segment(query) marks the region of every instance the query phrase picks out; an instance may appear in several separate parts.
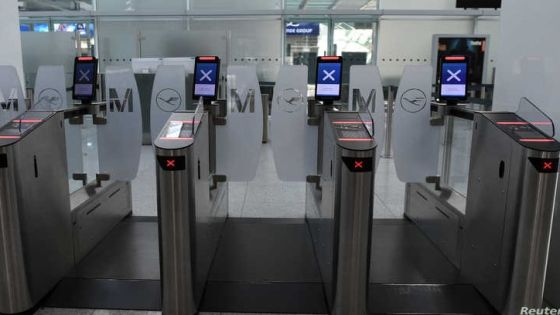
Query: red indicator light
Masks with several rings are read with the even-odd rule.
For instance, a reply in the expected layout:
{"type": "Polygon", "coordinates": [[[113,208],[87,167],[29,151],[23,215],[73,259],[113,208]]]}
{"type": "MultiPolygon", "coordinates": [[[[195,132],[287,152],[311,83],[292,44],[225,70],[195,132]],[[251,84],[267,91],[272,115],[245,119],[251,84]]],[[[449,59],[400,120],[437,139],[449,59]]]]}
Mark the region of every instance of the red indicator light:
{"type": "Polygon", "coordinates": [[[527,125],[530,123],[525,122],[511,121],[513,122],[504,121],[500,121],[502,122],[497,122],[498,125],[527,125]]]}
{"type": "Polygon", "coordinates": [[[320,60],[339,60],[342,58],[339,56],[324,56],[320,57],[320,60]]]}
{"type": "Polygon", "coordinates": [[[176,160],[172,159],[168,159],[167,161],[166,159],[166,167],[169,168],[175,168],[176,166],[176,160]]]}
{"type": "Polygon", "coordinates": [[[24,119],[22,120],[13,120],[14,123],[39,123],[43,121],[39,119],[24,119]]]}
{"type": "Polygon", "coordinates": [[[373,141],[373,139],[369,138],[339,138],[339,141],[348,142],[364,142],[373,141]]]}
{"type": "Polygon", "coordinates": [[[531,163],[539,173],[554,173],[558,172],[559,164],[559,160],[556,158],[541,158],[529,157],[529,160],[531,163]]]}
{"type": "Polygon", "coordinates": [[[354,160],[354,169],[363,169],[364,167],[364,161],[360,161],[356,160],[355,162],[354,160]]]}
{"type": "Polygon", "coordinates": [[[466,60],[466,57],[462,56],[449,56],[444,58],[446,59],[444,60],[449,61],[462,61],[466,60]]]}
{"type": "Polygon", "coordinates": [[[344,163],[350,172],[362,173],[367,172],[371,172],[373,169],[373,159],[371,158],[362,158],[346,157],[342,157],[342,159],[344,163]]]}
{"type": "Polygon", "coordinates": [[[18,139],[21,137],[19,136],[0,136],[0,139],[18,139]]]}
{"type": "Polygon", "coordinates": [[[88,57],[78,57],[78,60],[81,61],[93,61],[94,59],[95,58],[90,56],[88,57]]]}
{"type": "Polygon", "coordinates": [[[185,170],[186,164],[186,160],[184,156],[171,157],[167,156],[159,156],[158,155],[157,160],[159,164],[164,171],[178,171],[185,170]]]}
{"type": "Polygon", "coordinates": [[[537,143],[546,143],[555,142],[555,140],[553,139],[545,139],[527,138],[523,138],[519,140],[521,142],[525,142],[530,143],[528,142],[537,143]]]}
{"type": "Polygon", "coordinates": [[[204,61],[213,61],[217,60],[217,57],[213,56],[202,56],[198,57],[199,60],[204,61]]]}

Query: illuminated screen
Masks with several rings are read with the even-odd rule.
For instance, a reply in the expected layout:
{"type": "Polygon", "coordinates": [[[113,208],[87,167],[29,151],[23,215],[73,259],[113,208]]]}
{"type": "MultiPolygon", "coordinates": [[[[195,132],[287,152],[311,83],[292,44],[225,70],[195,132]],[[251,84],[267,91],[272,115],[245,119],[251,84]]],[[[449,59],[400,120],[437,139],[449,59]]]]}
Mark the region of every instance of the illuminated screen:
{"type": "MultiPolygon", "coordinates": [[[[469,61],[469,82],[476,84],[483,84],[486,53],[487,49],[487,39],[483,37],[439,37],[437,43],[438,47],[437,52],[437,58],[434,63],[447,56],[466,56],[469,61]]],[[[441,77],[441,66],[438,62],[437,74],[436,77],[441,77]]]]}
{"type": "Polygon", "coordinates": [[[468,63],[449,63],[443,62],[441,68],[441,96],[444,97],[462,98],[466,97],[467,91],[467,81],[468,63]]]}
{"type": "Polygon", "coordinates": [[[335,98],[340,96],[341,81],[342,73],[342,68],[341,63],[323,63],[319,62],[317,69],[317,74],[316,97],[333,97],[335,98]]]}
{"type": "Polygon", "coordinates": [[[35,23],[33,27],[35,32],[49,32],[49,28],[48,24],[44,23],[37,23],[36,25],[35,23]]]}
{"type": "Polygon", "coordinates": [[[194,97],[210,97],[212,98],[216,96],[217,87],[217,83],[218,63],[196,63],[195,76],[194,97]]]}
{"type": "Polygon", "coordinates": [[[87,35],[86,31],[86,27],[84,23],[77,23],[79,24],[73,23],[56,23],[53,25],[55,32],[74,32],[79,31],[81,35],[85,36],[86,35],[87,35]]]}
{"type": "Polygon", "coordinates": [[[74,95],[80,97],[93,97],[94,93],[95,77],[95,70],[96,65],[93,63],[77,63],[76,67],[76,71],[74,75],[74,95]]]}

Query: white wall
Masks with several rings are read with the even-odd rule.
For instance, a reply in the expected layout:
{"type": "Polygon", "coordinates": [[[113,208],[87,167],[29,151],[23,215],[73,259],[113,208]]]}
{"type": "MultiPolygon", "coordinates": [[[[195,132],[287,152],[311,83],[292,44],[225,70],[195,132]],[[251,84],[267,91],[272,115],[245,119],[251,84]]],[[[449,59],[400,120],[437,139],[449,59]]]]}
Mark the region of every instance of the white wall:
{"type": "Polygon", "coordinates": [[[379,9],[413,9],[424,10],[447,9],[455,9],[456,0],[400,0],[380,0],[379,5],[379,9]]]}
{"type": "Polygon", "coordinates": [[[0,49],[0,64],[5,65],[14,65],[18,71],[22,86],[24,87],[23,65],[22,58],[21,40],[19,26],[19,19],[18,4],[17,0],[0,0],[0,38],[3,46],[0,49]]]}
{"type": "MultiPolygon", "coordinates": [[[[487,65],[485,82],[490,84],[500,39],[500,17],[488,17],[480,18],[475,22],[472,17],[423,17],[399,16],[397,17],[384,17],[380,19],[378,40],[377,63],[380,69],[384,84],[398,84],[405,65],[431,64],[432,58],[432,40],[434,34],[483,35],[490,35],[489,52],[489,61],[487,65]]],[[[420,10],[464,10],[456,8],[456,0],[380,0],[379,9],[420,10]]]]}
{"type": "Polygon", "coordinates": [[[524,0],[508,0],[503,2],[502,17],[502,44],[498,56],[494,105],[495,110],[516,110],[521,97],[527,97],[553,118],[558,127],[560,123],[560,103],[558,99],[558,91],[560,91],[560,43],[558,35],[560,28],[560,20],[557,15],[560,10],[560,0],[541,0],[537,3],[531,4],[524,0]]]}
{"type": "Polygon", "coordinates": [[[472,19],[465,18],[457,19],[431,18],[424,18],[402,17],[403,18],[390,17],[379,20],[379,31],[377,61],[384,83],[389,84],[398,85],[401,76],[405,65],[431,64],[432,58],[432,39],[434,34],[468,34],[472,33],[473,25],[472,19]]]}
{"type": "Polygon", "coordinates": [[[500,18],[490,18],[478,19],[475,23],[472,17],[449,18],[437,17],[384,17],[379,22],[379,31],[377,61],[384,83],[388,84],[397,85],[405,65],[432,64],[433,34],[455,34],[470,35],[474,34],[490,36],[489,49],[489,60],[486,71],[487,75],[486,82],[490,83],[500,40],[500,18]]]}

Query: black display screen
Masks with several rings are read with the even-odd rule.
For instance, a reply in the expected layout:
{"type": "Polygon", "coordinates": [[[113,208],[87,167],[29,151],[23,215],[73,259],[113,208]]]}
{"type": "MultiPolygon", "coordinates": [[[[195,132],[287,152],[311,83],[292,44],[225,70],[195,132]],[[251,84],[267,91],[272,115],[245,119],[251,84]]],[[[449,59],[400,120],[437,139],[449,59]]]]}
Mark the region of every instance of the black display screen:
{"type": "Polygon", "coordinates": [[[202,97],[206,100],[215,100],[217,96],[219,81],[220,59],[215,56],[205,56],[201,57],[197,57],[195,61],[194,80],[193,85],[193,100],[202,97]]]}
{"type": "Polygon", "coordinates": [[[77,57],[75,60],[74,72],[73,87],[73,99],[77,100],[81,100],[86,102],[90,102],[94,100],[96,95],[97,73],[97,59],[93,57],[77,57]]]}
{"type": "Polygon", "coordinates": [[[457,0],[456,5],[457,8],[501,8],[501,4],[502,0],[457,0]]]}
{"type": "Polygon", "coordinates": [[[327,56],[323,57],[319,57],[317,61],[315,88],[315,99],[320,101],[331,100],[339,100],[341,97],[342,75],[343,68],[342,63],[342,57],[336,56],[327,56]]]}
{"type": "MultiPolygon", "coordinates": [[[[469,64],[468,74],[470,83],[479,84],[483,84],[485,65],[485,61],[487,49],[487,39],[484,37],[437,37],[437,61],[438,61],[447,56],[463,56],[467,57],[469,64]]],[[[439,61],[438,64],[436,78],[441,78],[441,64],[439,61]]]]}
{"type": "Polygon", "coordinates": [[[441,76],[439,79],[439,83],[438,87],[440,100],[466,100],[469,82],[468,70],[469,64],[467,58],[463,56],[449,56],[443,58],[440,63],[441,72],[441,76]]]}

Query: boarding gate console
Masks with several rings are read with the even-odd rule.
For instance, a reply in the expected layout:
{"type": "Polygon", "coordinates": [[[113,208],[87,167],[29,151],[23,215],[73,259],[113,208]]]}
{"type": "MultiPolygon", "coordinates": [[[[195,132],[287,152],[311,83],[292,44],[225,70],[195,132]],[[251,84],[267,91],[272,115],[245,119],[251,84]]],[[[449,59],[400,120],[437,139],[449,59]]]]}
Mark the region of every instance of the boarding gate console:
{"type": "MultiPolygon", "coordinates": [[[[233,219],[227,218],[228,175],[212,173],[209,161],[218,160],[216,169],[220,170],[220,158],[209,158],[209,153],[220,152],[220,148],[209,148],[210,143],[220,143],[220,131],[211,130],[235,122],[229,120],[236,107],[226,108],[227,116],[220,117],[219,103],[207,104],[203,107],[202,101],[195,113],[173,113],[155,142],[155,153],[157,162],[158,206],[162,276],[162,305],[164,314],[195,314],[199,311],[274,311],[340,314],[367,314],[367,298],[369,273],[373,186],[376,146],[372,133],[373,121],[370,116],[354,112],[334,112],[327,106],[317,110],[318,115],[304,124],[316,124],[314,137],[320,140],[313,159],[320,162],[312,172],[301,177],[307,182],[306,220],[281,220],[233,219]],[[215,279],[235,273],[242,255],[257,257],[261,264],[268,259],[268,254],[281,258],[269,266],[261,265],[252,270],[246,265],[240,273],[252,274],[242,282],[253,282],[253,286],[245,284],[232,285],[215,279]],[[228,240],[246,237],[249,229],[263,239],[247,239],[247,243],[258,243],[261,251],[251,252],[255,245],[235,243],[234,248],[228,240]],[[246,295],[239,301],[215,301],[224,297],[246,295]],[[250,301],[255,294],[264,301],[250,301]],[[225,252],[230,260],[223,263],[225,252]],[[308,298],[304,299],[296,297],[302,294],[308,298]],[[305,260],[302,264],[294,262],[305,260]]],[[[232,154],[228,157],[235,161],[236,157],[232,154]]],[[[304,133],[301,138],[310,137],[304,133]]]]}

